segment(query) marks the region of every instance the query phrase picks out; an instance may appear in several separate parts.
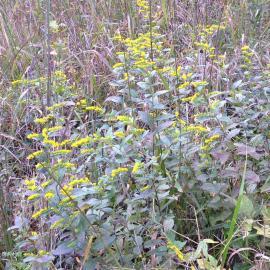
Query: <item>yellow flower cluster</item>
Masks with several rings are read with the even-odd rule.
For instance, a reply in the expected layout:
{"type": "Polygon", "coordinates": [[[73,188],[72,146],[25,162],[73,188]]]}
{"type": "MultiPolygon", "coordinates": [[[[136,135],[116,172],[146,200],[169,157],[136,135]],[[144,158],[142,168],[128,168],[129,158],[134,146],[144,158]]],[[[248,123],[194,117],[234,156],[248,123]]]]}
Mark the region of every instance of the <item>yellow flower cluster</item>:
{"type": "Polygon", "coordinates": [[[103,113],[104,112],[103,108],[102,108],[98,106],[89,106],[84,109],[87,111],[94,111],[98,113],[103,113]]]}
{"type": "Polygon", "coordinates": [[[114,136],[120,138],[124,138],[125,137],[125,133],[122,131],[116,131],[115,133],[114,131],[114,136]]]}
{"type": "Polygon", "coordinates": [[[91,141],[91,137],[87,136],[89,137],[82,138],[74,141],[71,145],[71,147],[79,147],[83,145],[89,144],[91,141]]]}
{"type": "Polygon", "coordinates": [[[124,123],[125,124],[131,124],[133,121],[131,117],[130,116],[120,115],[116,117],[117,120],[124,123]]]}
{"type": "Polygon", "coordinates": [[[50,199],[54,197],[56,195],[51,191],[49,191],[45,193],[44,197],[49,200],[50,199]]]}
{"type": "Polygon", "coordinates": [[[55,229],[59,227],[63,224],[64,220],[64,218],[62,218],[53,223],[50,227],[50,229],[55,229]]]}
{"type": "Polygon", "coordinates": [[[211,148],[211,143],[212,143],[220,138],[220,135],[218,134],[216,134],[212,136],[204,141],[204,145],[200,148],[202,149],[200,150],[207,151],[211,148]]]}
{"type": "Polygon", "coordinates": [[[32,134],[28,134],[27,137],[29,139],[35,139],[40,137],[40,134],[36,133],[30,133],[32,134]]]}
{"type": "MultiPolygon", "coordinates": [[[[249,46],[246,45],[242,47],[241,50],[242,54],[244,58],[245,63],[248,65],[250,65],[252,63],[251,58],[253,56],[253,52],[250,50],[249,46]]],[[[241,66],[244,67],[245,67],[245,65],[241,66]]]]}
{"type": "Polygon", "coordinates": [[[143,15],[144,14],[145,17],[149,16],[148,13],[149,15],[150,8],[149,4],[147,0],[137,0],[137,5],[139,8],[139,13],[140,11],[143,15]]]}
{"type": "Polygon", "coordinates": [[[26,199],[29,201],[34,200],[40,197],[40,194],[36,193],[31,195],[26,199]]]}
{"type": "Polygon", "coordinates": [[[135,163],[132,170],[132,174],[136,174],[141,168],[142,167],[142,163],[140,162],[135,162],[135,163]]]}
{"type": "Polygon", "coordinates": [[[126,172],[128,172],[128,169],[126,168],[120,167],[116,169],[114,169],[112,170],[111,175],[113,177],[115,177],[120,174],[126,172]]]}
{"type": "Polygon", "coordinates": [[[72,180],[68,185],[72,187],[77,186],[81,184],[86,184],[90,183],[90,179],[87,177],[83,177],[85,178],[76,179],[72,180]]]}
{"type": "Polygon", "coordinates": [[[174,245],[172,241],[168,241],[167,248],[173,251],[174,251],[180,261],[183,261],[184,259],[184,255],[176,245],[175,244],[174,245]]]}
{"type": "Polygon", "coordinates": [[[191,126],[187,126],[186,129],[187,131],[199,133],[207,132],[208,131],[207,128],[204,127],[200,125],[189,125],[191,126]]]}
{"type": "Polygon", "coordinates": [[[36,185],[36,183],[34,179],[30,180],[25,180],[25,184],[29,190],[33,191],[38,189],[36,185]]]}
{"type": "Polygon", "coordinates": [[[195,93],[194,95],[189,97],[184,98],[180,99],[184,102],[194,102],[200,95],[200,93],[195,93]]]}
{"type": "Polygon", "coordinates": [[[41,124],[41,125],[45,124],[54,118],[54,116],[52,115],[48,115],[46,116],[41,118],[37,118],[35,119],[35,123],[41,124]]]}
{"type": "Polygon", "coordinates": [[[32,215],[32,218],[36,219],[49,210],[47,209],[49,208],[43,208],[41,209],[32,215]]]}
{"type": "Polygon", "coordinates": [[[33,152],[32,154],[28,155],[27,159],[30,160],[40,156],[45,153],[44,152],[43,150],[38,150],[40,151],[33,152]]]}

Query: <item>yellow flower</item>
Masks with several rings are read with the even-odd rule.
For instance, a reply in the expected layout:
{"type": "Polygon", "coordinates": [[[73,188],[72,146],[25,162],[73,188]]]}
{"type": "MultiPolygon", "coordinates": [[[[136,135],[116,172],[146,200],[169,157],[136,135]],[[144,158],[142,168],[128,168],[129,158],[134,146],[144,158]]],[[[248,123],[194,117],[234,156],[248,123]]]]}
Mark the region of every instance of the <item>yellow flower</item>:
{"type": "Polygon", "coordinates": [[[103,113],[103,108],[102,108],[98,106],[89,106],[84,109],[87,111],[94,111],[98,113],[103,113]]]}
{"type": "Polygon", "coordinates": [[[34,200],[40,197],[40,194],[36,193],[31,195],[26,199],[29,201],[34,200]]]}
{"type": "Polygon", "coordinates": [[[113,65],[113,69],[120,68],[118,67],[123,67],[124,65],[124,64],[120,62],[118,63],[117,63],[113,65]]]}
{"type": "Polygon", "coordinates": [[[84,178],[76,179],[72,180],[68,185],[72,187],[76,186],[81,184],[90,183],[90,182],[89,178],[85,177],[84,178]]]}
{"type": "Polygon", "coordinates": [[[54,197],[55,196],[53,192],[51,191],[49,191],[44,194],[46,195],[44,195],[46,199],[50,199],[54,197]]]}
{"type": "Polygon", "coordinates": [[[43,208],[41,209],[32,215],[32,218],[36,219],[46,212],[47,212],[48,208],[43,208]]]}
{"type": "Polygon", "coordinates": [[[53,127],[49,128],[48,127],[47,132],[55,132],[60,130],[64,127],[62,126],[55,126],[53,127]]]}
{"type": "Polygon", "coordinates": [[[50,226],[50,229],[55,229],[61,226],[64,221],[64,218],[62,218],[58,220],[50,226]]]}
{"type": "Polygon", "coordinates": [[[188,131],[200,133],[206,132],[208,131],[207,128],[204,127],[200,125],[193,125],[186,127],[187,132],[188,131]]]}
{"type": "Polygon", "coordinates": [[[49,115],[41,118],[37,118],[35,119],[35,123],[41,124],[45,124],[46,123],[55,117],[52,116],[54,115],[49,115]]]}
{"type": "Polygon", "coordinates": [[[70,195],[73,190],[73,187],[68,185],[64,185],[60,192],[61,194],[65,196],[70,195]]]}
{"type": "Polygon", "coordinates": [[[37,133],[31,133],[33,134],[28,134],[27,137],[29,139],[35,139],[39,137],[41,135],[37,133]]]}
{"type": "Polygon", "coordinates": [[[53,140],[51,140],[47,138],[46,137],[43,141],[44,144],[51,145],[53,147],[59,147],[59,143],[53,140]]]}
{"type": "Polygon", "coordinates": [[[90,154],[94,152],[94,149],[90,148],[92,149],[83,149],[79,152],[82,154],[90,154]]]}
{"type": "Polygon", "coordinates": [[[114,177],[124,172],[128,172],[128,169],[127,168],[119,167],[119,168],[112,170],[111,175],[113,177],[114,177]]]}
{"type": "Polygon", "coordinates": [[[221,137],[219,136],[221,135],[218,134],[214,135],[207,139],[205,141],[206,144],[209,144],[215,141],[221,137]]]}
{"type": "Polygon", "coordinates": [[[40,151],[37,151],[29,155],[28,155],[27,159],[30,160],[35,158],[43,154],[44,153],[43,150],[38,150],[40,151]]]}
{"type": "Polygon", "coordinates": [[[121,131],[118,131],[114,132],[114,135],[119,138],[124,138],[125,137],[125,133],[121,131]]]}
{"type": "Polygon", "coordinates": [[[167,247],[173,251],[174,251],[180,261],[183,261],[184,260],[184,256],[183,254],[178,247],[174,244],[172,243],[174,242],[168,241],[168,243],[167,247]]]}
{"type": "Polygon", "coordinates": [[[82,138],[75,141],[71,144],[71,147],[79,147],[83,145],[89,144],[91,140],[92,139],[88,136],[89,137],[82,138]]]}
{"type": "Polygon", "coordinates": [[[117,120],[126,124],[132,123],[133,122],[131,117],[123,115],[120,115],[116,117],[117,120]]]}
{"type": "Polygon", "coordinates": [[[132,173],[135,174],[139,171],[142,165],[142,163],[140,162],[135,162],[134,166],[132,170],[132,173]]]}
{"type": "Polygon", "coordinates": [[[33,179],[31,180],[25,180],[25,185],[30,186],[36,185],[35,184],[35,180],[33,179]]]}
{"type": "Polygon", "coordinates": [[[45,188],[53,181],[49,180],[44,182],[40,185],[42,186],[40,187],[45,188]]]}

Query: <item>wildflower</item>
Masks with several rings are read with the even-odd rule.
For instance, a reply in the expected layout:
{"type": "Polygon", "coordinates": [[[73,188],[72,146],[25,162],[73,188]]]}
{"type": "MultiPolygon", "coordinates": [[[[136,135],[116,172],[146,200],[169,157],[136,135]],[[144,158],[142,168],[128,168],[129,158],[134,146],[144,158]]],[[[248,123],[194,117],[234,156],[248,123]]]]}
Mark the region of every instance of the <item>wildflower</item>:
{"type": "Polygon", "coordinates": [[[103,113],[103,108],[102,108],[98,106],[89,106],[84,109],[87,111],[94,111],[98,113],[103,113]]]}
{"type": "Polygon", "coordinates": [[[82,154],[90,154],[94,152],[94,149],[83,149],[79,152],[82,154]]]}
{"type": "Polygon", "coordinates": [[[39,135],[41,134],[36,133],[32,133],[27,135],[27,139],[35,139],[41,136],[39,135]]]}
{"type": "Polygon", "coordinates": [[[120,68],[118,67],[123,67],[124,65],[124,64],[120,62],[118,63],[117,63],[113,65],[113,69],[120,68]]]}
{"type": "Polygon", "coordinates": [[[49,115],[41,118],[37,118],[35,119],[35,123],[41,124],[45,124],[46,123],[54,118],[53,115],[49,115]]]}
{"type": "Polygon", "coordinates": [[[117,120],[124,123],[125,124],[131,124],[133,121],[131,117],[126,115],[118,115],[116,118],[117,120]]]}
{"type": "Polygon", "coordinates": [[[128,172],[128,169],[127,168],[119,167],[119,168],[112,170],[111,175],[113,177],[114,177],[124,172],[128,172]]]}
{"type": "Polygon", "coordinates": [[[180,261],[183,261],[184,260],[184,256],[183,254],[178,247],[174,244],[173,243],[172,241],[168,241],[168,243],[167,247],[173,251],[174,251],[180,261]]]}
{"type": "Polygon", "coordinates": [[[190,83],[189,82],[185,82],[177,87],[180,89],[184,89],[188,87],[190,83]]]}
{"type": "Polygon", "coordinates": [[[40,194],[36,193],[31,195],[26,199],[29,201],[34,200],[40,197],[40,194]]]}
{"type": "Polygon", "coordinates": [[[82,184],[88,183],[90,182],[89,178],[85,177],[84,178],[76,179],[72,180],[68,185],[72,187],[82,184]]]}
{"type": "Polygon", "coordinates": [[[89,144],[91,140],[91,139],[89,136],[75,141],[71,144],[71,147],[79,147],[83,145],[89,144]]]}
{"type": "Polygon", "coordinates": [[[49,210],[47,209],[49,208],[43,208],[41,209],[32,215],[32,218],[36,219],[49,210]]]}
{"type": "Polygon", "coordinates": [[[35,184],[35,180],[33,179],[31,180],[25,180],[25,185],[30,186],[36,185],[35,184]]]}
{"type": "Polygon", "coordinates": [[[46,188],[49,184],[50,185],[52,181],[50,180],[43,182],[41,185],[42,188],[46,188]]]}
{"type": "Polygon", "coordinates": [[[55,229],[61,226],[64,221],[64,218],[62,218],[58,220],[50,226],[50,229],[55,229]]]}
{"type": "Polygon", "coordinates": [[[188,74],[183,74],[182,77],[183,80],[186,81],[192,76],[192,73],[186,73],[188,74]]]}
{"type": "Polygon", "coordinates": [[[206,132],[208,131],[207,128],[204,127],[200,125],[192,125],[190,126],[189,126],[186,128],[187,130],[188,131],[200,133],[206,132]]]}
{"type": "Polygon", "coordinates": [[[71,142],[68,138],[67,140],[65,140],[59,143],[59,146],[63,146],[67,145],[71,142]]]}
{"type": "Polygon", "coordinates": [[[69,185],[64,185],[60,192],[61,194],[65,196],[70,195],[73,190],[73,187],[69,185]]]}
{"type": "Polygon", "coordinates": [[[134,167],[133,165],[132,173],[135,174],[139,171],[142,165],[142,163],[140,162],[135,162],[134,167]]]}
{"type": "Polygon", "coordinates": [[[60,130],[64,127],[62,126],[55,126],[53,127],[49,128],[48,127],[47,132],[55,132],[60,130]]]}
{"type": "Polygon", "coordinates": [[[206,144],[209,144],[215,141],[221,137],[219,136],[221,135],[218,134],[214,135],[207,139],[205,141],[206,144]]]}
{"type": "Polygon", "coordinates": [[[150,189],[151,187],[148,185],[144,186],[146,187],[141,188],[142,193],[143,192],[150,189]]]}
{"type": "Polygon", "coordinates": [[[30,160],[35,158],[43,154],[44,153],[43,150],[38,150],[40,151],[37,151],[29,155],[28,155],[27,159],[30,160]]]}
{"type": "Polygon", "coordinates": [[[139,135],[143,134],[146,130],[142,128],[135,128],[131,130],[131,133],[135,135],[139,135]]]}
{"type": "Polygon", "coordinates": [[[53,147],[59,147],[60,146],[59,143],[53,140],[51,140],[47,138],[46,137],[43,141],[44,144],[49,145],[53,147]]]}
{"type": "Polygon", "coordinates": [[[118,131],[114,132],[114,135],[119,138],[124,138],[125,137],[125,133],[121,131],[118,131]]]}
{"type": "Polygon", "coordinates": [[[57,103],[49,107],[47,107],[47,110],[52,111],[59,108],[63,107],[65,104],[64,102],[60,102],[62,103],[57,103]]]}
{"type": "Polygon", "coordinates": [[[47,251],[43,250],[39,250],[38,253],[39,257],[40,256],[48,255],[49,253],[47,251]]]}
{"type": "Polygon", "coordinates": [[[56,195],[51,191],[47,191],[49,192],[46,192],[44,196],[46,199],[50,199],[54,197],[56,195]]]}

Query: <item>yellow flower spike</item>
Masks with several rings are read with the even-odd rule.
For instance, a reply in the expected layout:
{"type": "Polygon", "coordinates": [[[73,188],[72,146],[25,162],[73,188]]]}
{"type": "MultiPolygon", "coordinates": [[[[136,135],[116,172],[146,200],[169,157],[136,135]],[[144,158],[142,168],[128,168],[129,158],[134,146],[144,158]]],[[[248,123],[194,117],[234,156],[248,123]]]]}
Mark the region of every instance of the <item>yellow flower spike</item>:
{"type": "Polygon", "coordinates": [[[62,126],[55,126],[53,127],[49,128],[48,127],[47,132],[55,132],[60,130],[64,127],[62,126]]]}
{"type": "Polygon", "coordinates": [[[62,218],[60,219],[54,223],[50,226],[50,229],[54,229],[58,228],[63,224],[64,220],[64,218],[62,218]]]}
{"type": "Polygon", "coordinates": [[[219,139],[221,137],[219,136],[221,135],[218,134],[214,135],[207,139],[205,141],[206,144],[209,144],[219,139]]]}
{"type": "Polygon", "coordinates": [[[111,175],[113,177],[115,177],[120,174],[126,172],[128,172],[128,169],[127,168],[119,167],[119,168],[112,170],[111,175]]]}
{"type": "Polygon", "coordinates": [[[98,113],[103,113],[104,112],[103,108],[102,108],[98,106],[89,106],[84,109],[87,111],[94,111],[98,113]]]}
{"type": "Polygon", "coordinates": [[[45,124],[54,118],[54,116],[53,115],[49,115],[41,118],[37,118],[35,119],[35,123],[41,124],[41,125],[45,124]]]}
{"type": "Polygon", "coordinates": [[[51,191],[47,191],[49,192],[46,192],[44,196],[46,199],[50,199],[54,197],[56,195],[51,191]]]}
{"type": "Polygon", "coordinates": [[[43,182],[41,185],[42,188],[45,188],[51,184],[53,182],[50,180],[43,182]]]}
{"type": "Polygon", "coordinates": [[[191,125],[187,127],[186,130],[188,131],[200,133],[206,132],[208,131],[207,128],[204,127],[200,125],[191,125]]]}
{"type": "Polygon", "coordinates": [[[41,209],[32,215],[32,218],[36,219],[49,210],[47,209],[49,208],[43,208],[41,209]]]}
{"type": "Polygon", "coordinates": [[[31,160],[43,154],[44,153],[43,150],[38,150],[40,151],[37,151],[27,156],[27,159],[30,160],[31,160]]]}
{"type": "Polygon", "coordinates": [[[92,139],[88,136],[89,137],[82,138],[74,141],[71,145],[71,147],[79,147],[83,145],[89,144],[91,140],[92,139]]]}
{"type": "Polygon", "coordinates": [[[184,259],[184,255],[180,250],[175,244],[172,243],[174,242],[168,241],[167,247],[173,251],[174,251],[180,261],[183,261],[184,259]]]}
{"type": "Polygon", "coordinates": [[[41,136],[39,135],[41,134],[36,133],[32,133],[27,135],[27,139],[35,139],[41,136]]]}
{"type": "Polygon", "coordinates": [[[25,180],[25,185],[30,186],[36,185],[35,184],[35,180],[33,179],[31,180],[25,180]]]}
{"type": "Polygon", "coordinates": [[[135,163],[132,170],[132,174],[136,174],[140,169],[142,165],[142,163],[140,162],[135,162],[135,163]]]}
{"type": "Polygon", "coordinates": [[[119,138],[124,138],[125,137],[125,133],[121,131],[116,131],[115,133],[114,131],[114,136],[118,137],[119,138]]]}
{"type": "Polygon", "coordinates": [[[34,200],[40,197],[40,194],[36,193],[31,195],[26,199],[29,201],[34,200]]]}

